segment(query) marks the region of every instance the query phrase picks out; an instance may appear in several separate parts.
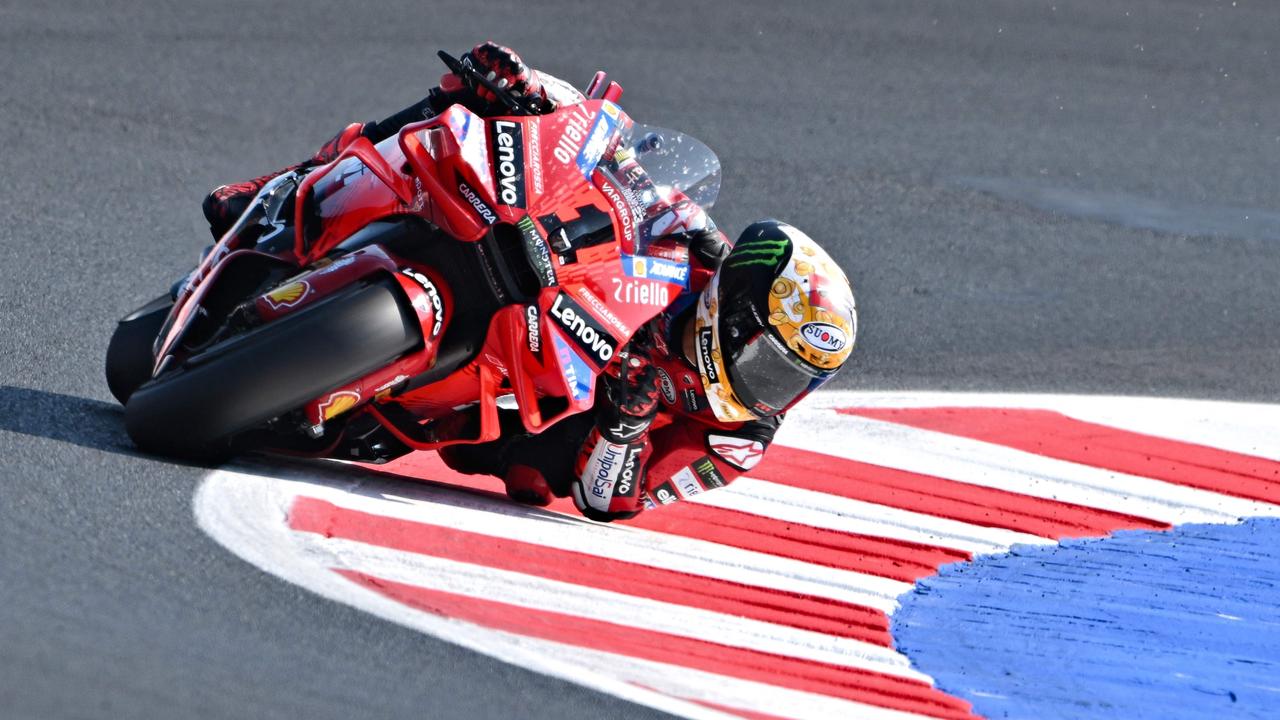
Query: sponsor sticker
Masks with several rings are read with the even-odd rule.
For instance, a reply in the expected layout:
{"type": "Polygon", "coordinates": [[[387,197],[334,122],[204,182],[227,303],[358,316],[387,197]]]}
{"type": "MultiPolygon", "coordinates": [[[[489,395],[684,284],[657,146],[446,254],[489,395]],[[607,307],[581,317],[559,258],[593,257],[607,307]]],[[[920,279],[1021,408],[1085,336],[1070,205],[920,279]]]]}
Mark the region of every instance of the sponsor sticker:
{"type": "Polygon", "coordinates": [[[330,395],[319,407],[321,418],[327,421],[351,409],[357,405],[361,397],[358,392],[350,391],[338,391],[330,395]]]}
{"type": "Polygon", "coordinates": [[[616,353],[617,341],[591,314],[569,296],[561,292],[556,297],[550,309],[551,316],[582,351],[600,367],[606,366],[616,353]]]}
{"type": "Polygon", "coordinates": [[[540,362],[542,361],[541,344],[542,344],[541,335],[540,313],[537,305],[527,305],[525,314],[527,329],[527,345],[530,352],[540,362]]]}
{"type": "Polygon", "coordinates": [[[842,350],[847,344],[847,334],[840,328],[832,324],[823,322],[807,322],[800,327],[800,335],[807,344],[821,351],[832,353],[842,350]]]}
{"type": "Polygon", "coordinates": [[[576,105],[568,115],[560,136],[553,149],[553,156],[561,163],[567,166],[571,164],[582,148],[591,119],[587,112],[579,105],[576,105]]]}
{"type": "Polygon", "coordinates": [[[712,351],[712,328],[703,328],[698,331],[698,349],[701,369],[706,379],[708,384],[715,384],[719,383],[718,371],[711,355],[712,351]]]}
{"type": "Polygon", "coordinates": [[[671,301],[669,285],[664,282],[649,280],[630,279],[625,281],[619,278],[612,278],[614,300],[623,303],[667,307],[671,301]]]}
{"type": "Polygon", "coordinates": [[[589,179],[605,150],[617,127],[618,120],[604,111],[596,114],[594,125],[589,132],[585,143],[579,152],[576,159],[577,165],[583,176],[589,179]]]}
{"type": "Polygon", "coordinates": [[[309,295],[312,287],[305,281],[295,281],[275,289],[264,297],[270,309],[277,310],[294,307],[309,295]]]}
{"type": "Polygon", "coordinates": [[[584,361],[558,336],[553,334],[552,339],[558,360],[565,378],[570,395],[575,401],[581,401],[587,399],[591,393],[594,376],[584,361]]]}
{"type": "Polygon", "coordinates": [[[639,484],[641,468],[640,463],[640,455],[644,446],[638,445],[626,445],[626,452],[618,476],[614,496],[633,498],[639,484]]]}
{"type": "Polygon", "coordinates": [[[693,472],[690,468],[685,467],[672,476],[672,480],[678,488],[682,496],[689,498],[701,493],[703,489],[693,472]]]}
{"type": "Polygon", "coordinates": [[[634,207],[616,187],[602,174],[598,183],[599,188],[612,203],[622,229],[623,248],[627,251],[634,251],[634,228],[636,220],[634,207]]]}
{"type": "Polygon", "coordinates": [[[723,476],[715,466],[711,458],[707,456],[703,457],[693,462],[690,466],[697,476],[703,487],[709,489],[713,489],[723,487],[726,483],[723,476]]]}
{"type": "Polygon", "coordinates": [[[590,458],[588,465],[591,469],[589,480],[591,494],[605,501],[603,509],[607,509],[608,501],[612,498],[615,484],[618,480],[624,458],[629,446],[611,443],[602,439],[595,447],[590,458]]]}
{"type": "Polygon", "coordinates": [[[517,222],[517,227],[521,232],[526,254],[543,287],[555,286],[558,282],[551,256],[550,250],[532,218],[526,215],[517,222]]]}
{"type": "Polygon", "coordinates": [[[701,399],[697,391],[693,388],[687,388],[683,390],[683,399],[686,410],[691,413],[698,412],[702,407],[701,399]]]}
{"type": "Polygon", "coordinates": [[[529,122],[528,129],[528,169],[531,179],[533,189],[536,194],[542,195],[544,191],[543,171],[540,141],[540,121],[529,122]]]}
{"type": "Polygon", "coordinates": [[[622,334],[628,336],[632,334],[630,327],[619,319],[609,306],[584,286],[578,286],[578,295],[612,326],[622,334]]]}
{"type": "Polygon", "coordinates": [[[659,381],[659,389],[664,399],[668,405],[674,405],[678,400],[676,389],[671,377],[663,368],[657,368],[657,373],[659,381]]]}
{"type": "Polygon", "coordinates": [[[496,214],[468,184],[459,179],[458,184],[458,188],[462,197],[467,200],[480,216],[487,224],[492,225],[497,222],[497,218],[496,214]]]}
{"type": "Polygon", "coordinates": [[[639,255],[622,255],[624,273],[628,276],[634,278],[654,280],[675,284],[687,289],[689,280],[690,268],[687,263],[682,263],[662,258],[639,255]]]}
{"type": "Polygon", "coordinates": [[[495,120],[492,126],[491,155],[497,199],[500,204],[516,207],[525,207],[524,163],[523,133],[521,124],[507,120],[495,120]]]}
{"type": "Polygon", "coordinates": [[[707,438],[708,445],[712,452],[733,467],[746,471],[755,467],[763,456],[765,449],[763,443],[757,440],[717,434],[709,434],[707,438]]]}
{"type": "MultiPolygon", "coordinates": [[[[411,269],[405,269],[401,271],[423,287],[433,319],[433,325],[431,331],[431,338],[437,338],[442,330],[444,313],[442,299],[436,287],[425,275],[411,269]]],[[[417,308],[421,311],[426,312],[428,308],[417,308]]]]}
{"type": "Polygon", "coordinates": [[[671,482],[669,481],[663,483],[655,488],[652,493],[653,498],[661,505],[668,505],[677,502],[680,498],[671,482]]]}

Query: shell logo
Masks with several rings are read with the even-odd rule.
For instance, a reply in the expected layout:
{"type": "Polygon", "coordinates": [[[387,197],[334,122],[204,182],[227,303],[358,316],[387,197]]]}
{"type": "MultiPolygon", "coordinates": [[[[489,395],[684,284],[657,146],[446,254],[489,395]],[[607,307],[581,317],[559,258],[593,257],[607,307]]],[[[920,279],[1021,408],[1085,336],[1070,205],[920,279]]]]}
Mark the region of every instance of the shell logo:
{"type": "Polygon", "coordinates": [[[293,307],[300,303],[311,291],[310,285],[305,281],[295,281],[277,288],[265,296],[266,302],[271,308],[276,310],[293,307]]]}
{"type": "Polygon", "coordinates": [[[319,406],[320,413],[323,420],[327,421],[353,408],[360,400],[359,393],[348,391],[339,391],[330,395],[328,399],[319,406]]]}

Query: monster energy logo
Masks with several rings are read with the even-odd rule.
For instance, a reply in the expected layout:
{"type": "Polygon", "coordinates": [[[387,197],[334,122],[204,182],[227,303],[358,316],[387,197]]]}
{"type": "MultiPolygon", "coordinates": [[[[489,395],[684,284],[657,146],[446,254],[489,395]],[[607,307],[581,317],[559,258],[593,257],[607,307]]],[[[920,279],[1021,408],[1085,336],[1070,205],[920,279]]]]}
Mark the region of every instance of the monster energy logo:
{"type": "Polygon", "coordinates": [[[734,248],[728,263],[728,267],[739,267],[755,265],[775,266],[782,257],[790,243],[789,239],[776,239],[756,237],[744,241],[734,248]]]}

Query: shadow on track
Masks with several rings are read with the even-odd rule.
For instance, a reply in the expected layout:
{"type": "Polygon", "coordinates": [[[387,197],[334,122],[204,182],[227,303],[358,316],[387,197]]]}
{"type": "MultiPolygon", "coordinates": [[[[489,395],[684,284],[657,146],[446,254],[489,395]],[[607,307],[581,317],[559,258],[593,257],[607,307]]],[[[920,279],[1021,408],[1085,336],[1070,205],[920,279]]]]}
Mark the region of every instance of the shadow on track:
{"type": "Polygon", "coordinates": [[[69,443],[83,447],[134,456],[142,456],[133,447],[124,430],[123,409],[117,404],[35,389],[0,385],[0,431],[7,431],[69,443]]]}

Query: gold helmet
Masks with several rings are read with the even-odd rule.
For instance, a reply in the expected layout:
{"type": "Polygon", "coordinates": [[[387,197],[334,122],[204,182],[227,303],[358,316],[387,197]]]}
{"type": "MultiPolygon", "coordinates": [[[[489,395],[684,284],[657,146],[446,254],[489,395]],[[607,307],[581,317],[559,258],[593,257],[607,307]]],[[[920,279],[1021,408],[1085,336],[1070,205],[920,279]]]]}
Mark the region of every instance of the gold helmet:
{"type": "Polygon", "coordinates": [[[808,236],[786,223],[767,219],[748,226],[698,300],[695,333],[697,362],[710,407],[721,422],[748,421],[781,413],[831,378],[849,358],[855,342],[857,321],[853,292],[847,277],[831,257],[808,236]]]}

